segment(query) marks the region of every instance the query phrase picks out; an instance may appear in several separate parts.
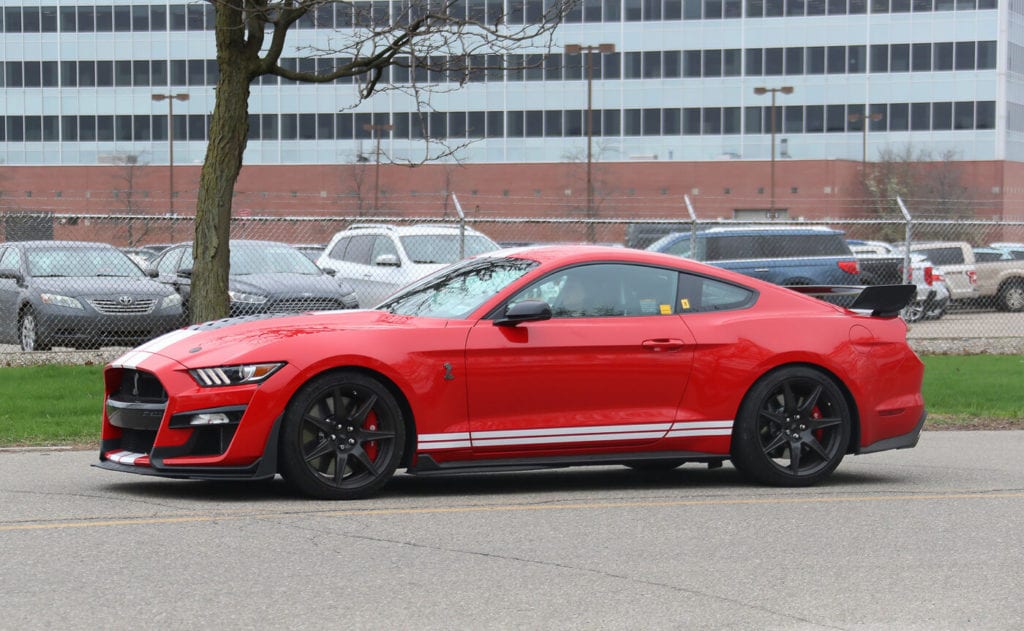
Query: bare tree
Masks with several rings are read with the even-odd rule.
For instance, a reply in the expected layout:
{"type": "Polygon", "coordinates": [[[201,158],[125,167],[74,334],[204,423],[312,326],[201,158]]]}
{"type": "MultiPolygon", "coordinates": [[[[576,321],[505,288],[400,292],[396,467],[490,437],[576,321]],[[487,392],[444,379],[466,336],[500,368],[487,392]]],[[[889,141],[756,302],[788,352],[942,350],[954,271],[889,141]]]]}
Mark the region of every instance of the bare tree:
{"type": "MultiPolygon", "coordinates": [[[[297,82],[326,83],[346,77],[358,77],[361,81],[358,98],[364,100],[384,89],[408,90],[423,109],[430,109],[426,95],[435,90],[454,89],[467,82],[473,71],[483,71],[488,52],[499,56],[518,49],[550,49],[552,34],[567,9],[579,0],[556,0],[535,23],[510,25],[504,16],[470,15],[461,0],[414,0],[389,5],[397,12],[384,16],[369,10],[372,3],[330,0],[208,0],[215,5],[215,38],[219,71],[215,104],[210,123],[208,149],[201,172],[196,213],[191,312],[195,322],[219,318],[228,314],[228,252],[232,199],[247,142],[250,86],[257,77],[272,75],[297,82]],[[291,29],[305,16],[335,9],[337,4],[352,8],[357,27],[338,31],[330,47],[305,50],[306,56],[317,58],[316,72],[290,68],[281,63],[291,29]],[[448,82],[417,83],[411,70],[412,84],[401,86],[383,82],[385,68],[413,68],[427,66],[431,76],[447,76],[448,82]]],[[[424,143],[424,160],[453,155],[455,149],[441,141],[424,143]]]]}
{"type": "Polygon", "coordinates": [[[145,166],[145,162],[140,162],[138,154],[120,154],[114,157],[114,162],[117,166],[113,177],[117,185],[113,192],[115,198],[123,209],[126,216],[125,223],[127,234],[127,245],[133,247],[139,244],[148,234],[153,226],[153,219],[146,213],[140,213],[139,194],[137,190],[137,184],[141,171],[140,167],[145,166]]]}
{"type": "MultiPolygon", "coordinates": [[[[902,217],[896,203],[897,196],[902,198],[916,219],[969,219],[975,216],[974,204],[963,181],[964,176],[955,151],[947,151],[936,158],[928,151],[915,152],[910,145],[897,149],[886,149],[880,152],[879,160],[867,165],[861,180],[866,210],[871,214],[884,218],[902,217]]],[[[929,234],[927,225],[915,229],[915,238],[966,238],[967,234],[951,234],[947,225],[941,235],[929,234]]],[[[901,227],[883,227],[877,238],[897,241],[904,235],[901,227]]]]}
{"type": "MultiPolygon", "coordinates": [[[[602,160],[608,155],[615,152],[616,148],[608,144],[607,140],[596,140],[592,156],[590,168],[590,184],[593,189],[593,206],[590,219],[598,217],[606,204],[617,191],[615,184],[602,160]]],[[[567,173],[566,184],[567,190],[571,191],[573,199],[582,194],[582,200],[576,209],[582,217],[587,214],[587,161],[585,149],[577,149],[563,154],[563,161],[573,165],[567,173]]],[[[593,241],[596,233],[595,227],[591,223],[586,231],[593,241]]]]}

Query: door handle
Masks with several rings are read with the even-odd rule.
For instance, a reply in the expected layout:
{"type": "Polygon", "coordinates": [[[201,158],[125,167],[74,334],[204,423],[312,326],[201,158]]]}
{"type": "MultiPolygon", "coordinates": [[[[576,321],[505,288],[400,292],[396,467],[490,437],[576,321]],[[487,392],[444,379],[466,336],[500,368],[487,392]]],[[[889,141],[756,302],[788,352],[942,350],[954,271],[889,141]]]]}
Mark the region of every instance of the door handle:
{"type": "Polygon", "coordinates": [[[684,341],[677,339],[661,338],[659,339],[650,339],[642,342],[642,347],[646,350],[653,352],[667,352],[681,350],[685,345],[684,341]]]}

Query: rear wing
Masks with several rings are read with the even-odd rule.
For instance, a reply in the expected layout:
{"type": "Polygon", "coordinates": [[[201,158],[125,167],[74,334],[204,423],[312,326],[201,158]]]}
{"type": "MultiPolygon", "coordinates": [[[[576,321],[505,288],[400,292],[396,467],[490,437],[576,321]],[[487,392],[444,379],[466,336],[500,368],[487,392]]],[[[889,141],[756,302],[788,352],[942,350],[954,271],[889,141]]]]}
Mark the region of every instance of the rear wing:
{"type": "Polygon", "coordinates": [[[916,295],[916,286],[912,284],[899,284],[897,285],[844,286],[814,286],[810,285],[796,286],[787,286],[787,288],[801,293],[818,297],[841,296],[857,296],[847,308],[851,310],[868,312],[874,317],[896,317],[913,299],[916,295]]]}

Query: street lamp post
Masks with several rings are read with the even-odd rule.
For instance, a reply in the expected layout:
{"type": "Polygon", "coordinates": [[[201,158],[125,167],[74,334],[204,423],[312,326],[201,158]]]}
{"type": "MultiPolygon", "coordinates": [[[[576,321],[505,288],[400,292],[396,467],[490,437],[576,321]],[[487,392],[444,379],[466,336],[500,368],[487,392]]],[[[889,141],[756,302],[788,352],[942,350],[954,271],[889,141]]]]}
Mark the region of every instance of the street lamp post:
{"type": "Polygon", "coordinates": [[[381,133],[393,130],[394,126],[390,124],[367,124],[362,125],[364,130],[371,132],[371,136],[375,138],[375,179],[373,203],[373,207],[374,211],[378,211],[379,187],[380,159],[381,153],[381,133]]]}
{"type": "Polygon", "coordinates": [[[587,227],[588,241],[592,242],[596,241],[596,231],[592,220],[595,216],[594,201],[594,190],[592,178],[593,109],[592,100],[593,70],[593,53],[608,54],[614,53],[616,49],[614,44],[607,43],[596,45],[567,44],[564,49],[567,55],[577,55],[586,53],[587,93],[587,112],[586,125],[587,143],[586,166],[586,214],[590,221],[587,227]]]}
{"type": "Polygon", "coordinates": [[[867,137],[869,121],[880,121],[883,117],[882,113],[877,112],[872,114],[856,113],[848,114],[848,119],[851,123],[855,123],[859,121],[863,121],[863,125],[862,130],[863,134],[862,149],[862,169],[866,167],[867,159],[867,137]]]}
{"type": "Polygon", "coordinates": [[[174,216],[174,139],[173,114],[173,103],[175,100],[182,101],[189,101],[190,95],[186,93],[178,93],[176,94],[152,94],[152,100],[158,102],[166,100],[168,103],[168,132],[169,154],[169,212],[170,216],[174,216]]]}
{"type": "Polygon", "coordinates": [[[773,88],[761,87],[754,87],[754,93],[758,95],[771,94],[770,121],[771,147],[770,170],[770,195],[769,218],[775,219],[775,165],[776,145],[775,141],[776,129],[776,94],[779,93],[788,95],[793,93],[794,89],[791,85],[773,88]]]}

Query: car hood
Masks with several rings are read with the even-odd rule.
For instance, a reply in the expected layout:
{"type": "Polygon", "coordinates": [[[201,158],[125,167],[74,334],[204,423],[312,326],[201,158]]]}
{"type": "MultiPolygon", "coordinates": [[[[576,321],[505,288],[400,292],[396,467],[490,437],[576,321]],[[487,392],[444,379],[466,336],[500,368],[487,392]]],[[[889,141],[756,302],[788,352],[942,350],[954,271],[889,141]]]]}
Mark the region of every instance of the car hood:
{"type": "Polygon", "coordinates": [[[329,347],[334,347],[338,337],[350,332],[358,332],[363,340],[368,330],[411,329],[443,325],[439,320],[396,315],[376,310],[343,310],[284,315],[268,314],[225,319],[187,327],[156,338],[134,349],[111,364],[115,366],[129,367],[136,366],[151,355],[158,355],[181,364],[187,368],[249,362],[289,360],[299,348],[324,348],[328,343],[317,338],[331,337],[329,347]],[[301,338],[313,339],[308,343],[302,343],[301,338]]]}
{"type": "Polygon", "coordinates": [[[263,295],[271,299],[280,298],[313,297],[334,297],[348,293],[342,285],[332,277],[325,275],[318,275],[287,273],[264,273],[236,276],[230,276],[230,286],[233,291],[263,295]]]}
{"type": "Polygon", "coordinates": [[[41,292],[58,294],[73,297],[97,296],[102,295],[114,295],[118,296],[127,295],[138,296],[143,295],[159,297],[169,296],[173,293],[172,289],[150,278],[142,277],[35,277],[30,280],[32,286],[41,292]]]}

